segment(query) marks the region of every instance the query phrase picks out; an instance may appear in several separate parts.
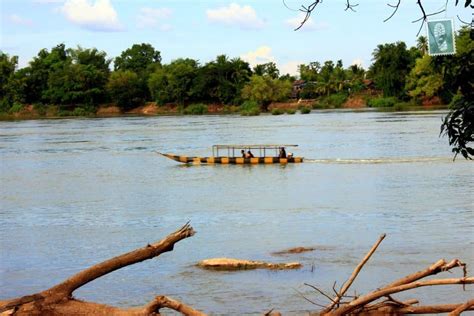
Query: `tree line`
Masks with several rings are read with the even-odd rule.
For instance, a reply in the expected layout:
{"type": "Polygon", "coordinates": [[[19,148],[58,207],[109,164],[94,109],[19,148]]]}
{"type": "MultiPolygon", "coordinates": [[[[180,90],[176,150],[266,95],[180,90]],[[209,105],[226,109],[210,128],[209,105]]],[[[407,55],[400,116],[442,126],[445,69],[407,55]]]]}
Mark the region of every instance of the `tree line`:
{"type": "MultiPolygon", "coordinates": [[[[184,106],[198,102],[210,104],[239,105],[248,100],[256,102],[265,110],[269,103],[290,98],[293,84],[296,78],[287,74],[282,75],[274,62],[259,64],[252,68],[247,62],[239,58],[229,58],[225,55],[217,56],[215,60],[202,64],[197,60],[189,58],[179,58],[167,64],[162,64],[161,53],[148,43],[134,45],[113,59],[108,58],[105,52],[92,48],[66,48],[64,44],[60,44],[50,50],[42,49],[25,68],[17,69],[18,57],[0,52],[0,111],[8,112],[17,104],[54,104],[66,109],[81,107],[94,109],[100,104],[112,102],[125,111],[153,100],[160,105],[172,103],[184,106]]],[[[342,61],[311,62],[299,66],[299,78],[304,81],[304,86],[297,96],[311,99],[338,94],[350,95],[367,87],[367,79],[371,79],[384,98],[391,97],[397,100],[417,102],[423,99],[437,97],[447,105],[457,93],[463,95],[472,93],[472,86],[467,85],[471,80],[473,42],[468,28],[462,28],[456,36],[457,52],[454,56],[442,56],[432,57],[427,54],[427,37],[419,36],[417,47],[408,48],[404,42],[380,44],[373,50],[373,64],[366,70],[355,64],[344,69],[342,61]]]]}

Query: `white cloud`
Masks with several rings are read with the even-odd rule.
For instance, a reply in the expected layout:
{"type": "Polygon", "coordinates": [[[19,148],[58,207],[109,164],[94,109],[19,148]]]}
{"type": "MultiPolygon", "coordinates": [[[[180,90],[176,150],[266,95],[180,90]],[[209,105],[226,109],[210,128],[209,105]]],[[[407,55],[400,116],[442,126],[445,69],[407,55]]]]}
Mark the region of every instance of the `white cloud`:
{"type": "Polygon", "coordinates": [[[272,48],[268,46],[259,46],[255,51],[251,51],[244,54],[239,57],[243,60],[249,63],[251,67],[253,67],[259,64],[263,64],[271,62],[274,62],[279,70],[281,75],[289,74],[295,76],[299,74],[298,67],[300,64],[304,64],[304,62],[298,61],[291,61],[284,64],[280,64],[277,60],[272,54],[272,48]]]}
{"type": "Polygon", "coordinates": [[[288,62],[279,66],[278,67],[280,71],[280,75],[282,75],[289,74],[293,76],[299,76],[299,70],[298,72],[299,65],[304,64],[306,64],[304,62],[300,61],[291,61],[289,62],[288,62]]]}
{"type": "Polygon", "coordinates": [[[33,25],[33,21],[31,19],[23,18],[20,16],[16,14],[13,14],[9,16],[9,21],[15,24],[20,25],[30,26],[33,25]]]}
{"type": "Polygon", "coordinates": [[[360,67],[363,67],[364,63],[364,60],[360,58],[357,58],[353,60],[351,64],[352,65],[356,65],[360,67]]]}
{"type": "MultiPolygon", "coordinates": [[[[310,17],[299,30],[300,31],[309,31],[320,30],[324,30],[329,28],[329,24],[325,22],[321,22],[315,23],[313,19],[310,17]]],[[[293,29],[295,29],[301,26],[301,22],[305,19],[305,14],[301,13],[299,15],[293,18],[287,19],[284,23],[289,26],[293,29]]]]}
{"type": "Polygon", "coordinates": [[[33,3],[44,4],[58,3],[62,3],[66,0],[34,0],[33,3]]]}
{"type": "Polygon", "coordinates": [[[258,17],[254,9],[250,5],[241,6],[235,3],[231,3],[228,7],[222,7],[215,9],[210,9],[206,11],[207,17],[209,21],[221,24],[233,26],[238,26],[244,29],[261,29],[264,25],[264,21],[258,17]]]}
{"type": "Polygon", "coordinates": [[[110,0],[66,0],[64,4],[60,9],[60,10],[66,17],[69,21],[82,27],[83,28],[94,31],[104,31],[108,32],[113,31],[119,31],[123,30],[123,27],[119,21],[117,13],[112,5],[110,0]]]}
{"type": "Polygon", "coordinates": [[[156,27],[158,26],[162,31],[167,31],[171,29],[171,25],[167,24],[163,24],[163,20],[167,19],[171,16],[172,12],[169,8],[151,8],[145,7],[140,9],[140,12],[137,18],[137,24],[139,28],[156,27]]]}
{"type": "Polygon", "coordinates": [[[253,67],[257,65],[258,64],[262,64],[270,62],[275,62],[275,58],[276,57],[272,56],[272,51],[271,47],[267,46],[262,46],[253,51],[251,51],[245,54],[241,55],[241,58],[245,61],[246,61],[253,67]]]}

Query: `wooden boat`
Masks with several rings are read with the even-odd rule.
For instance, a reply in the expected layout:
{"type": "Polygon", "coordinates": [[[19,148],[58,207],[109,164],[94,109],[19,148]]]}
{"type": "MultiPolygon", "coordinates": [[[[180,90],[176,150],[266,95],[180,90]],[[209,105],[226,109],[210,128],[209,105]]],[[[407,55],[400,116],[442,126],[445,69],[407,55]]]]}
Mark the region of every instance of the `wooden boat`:
{"type": "Polygon", "coordinates": [[[296,147],[299,145],[212,145],[212,157],[201,157],[177,155],[157,152],[160,154],[175,161],[188,164],[276,164],[299,163],[303,163],[303,157],[295,157],[290,153],[284,157],[280,157],[280,150],[289,147],[296,147]],[[239,156],[243,150],[246,153],[253,150],[255,151],[255,157],[249,157],[235,156],[236,152],[239,156]],[[227,151],[227,156],[219,155],[223,151],[227,151]],[[274,156],[267,155],[267,154],[275,152],[274,156]]]}

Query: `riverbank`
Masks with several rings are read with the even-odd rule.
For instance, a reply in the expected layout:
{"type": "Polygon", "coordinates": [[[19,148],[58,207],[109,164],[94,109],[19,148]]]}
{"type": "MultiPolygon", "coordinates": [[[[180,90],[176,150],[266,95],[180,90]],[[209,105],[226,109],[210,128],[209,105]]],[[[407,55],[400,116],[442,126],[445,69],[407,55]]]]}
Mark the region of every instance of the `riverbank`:
{"type": "MultiPolygon", "coordinates": [[[[148,116],[185,115],[196,115],[209,114],[213,115],[240,114],[240,106],[217,104],[202,104],[203,110],[196,113],[190,113],[177,104],[158,105],[154,102],[149,102],[144,105],[124,112],[121,108],[114,104],[103,104],[95,108],[88,109],[83,107],[78,107],[67,109],[62,109],[56,105],[40,105],[42,106],[28,104],[20,106],[16,109],[7,113],[0,113],[0,121],[43,119],[78,118],[90,117],[107,118],[105,117],[148,116]]],[[[420,105],[415,105],[404,103],[398,103],[392,106],[382,107],[372,107],[368,105],[365,99],[360,96],[349,97],[344,103],[338,105],[328,104],[315,99],[284,102],[275,102],[270,104],[266,113],[275,115],[284,114],[293,114],[298,113],[307,114],[312,111],[338,109],[352,110],[375,109],[379,111],[425,111],[444,109],[448,109],[447,105],[436,104],[420,105]]]]}

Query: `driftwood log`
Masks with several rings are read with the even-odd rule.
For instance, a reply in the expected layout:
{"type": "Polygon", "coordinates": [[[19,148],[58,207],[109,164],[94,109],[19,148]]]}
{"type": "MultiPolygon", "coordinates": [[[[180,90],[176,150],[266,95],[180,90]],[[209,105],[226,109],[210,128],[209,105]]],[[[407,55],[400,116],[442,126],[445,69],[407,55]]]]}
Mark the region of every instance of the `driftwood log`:
{"type": "Polygon", "coordinates": [[[136,263],[156,257],[165,252],[172,251],[176,243],[186,238],[193,236],[196,233],[188,223],[181,228],[160,241],[110,259],[95,265],[74,275],[61,283],[39,293],[34,294],[0,302],[0,315],[125,315],[158,315],[161,308],[169,308],[177,311],[185,315],[196,316],[206,315],[180,302],[164,296],[158,296],[150,303],[140,308],[122,309],[111,306],[78,300],[73,297],[73,292],[82,286],[111,272],[136,263]]]}
{"type": "MultiPolygon", "coordinates": [[[[338,316],[341,315],[395,315],[449,313],[449,316],[460,315],[463,311],[474,310],[474,299],[471,299],[464,303],[421,306],[415,306],[420,302],[415,299],[403,302],[396,299],[390,295],[402,292],[412,289],[429,286],[460,284],[464,286],[467,284],[474,284],[474,277],[467,277],[466,264],[457,259],[453,259],[449,263],[442,259],[425,269],[421,271],[411,274],[367,294],[357,297],[352,297],[352,300],[345,301],[343,300],[349,298],[344,295],[348,290],[365,264],[370,258],[385,237],[383,233],[370,250],[357,266],[347,281],[343,284],[342,288],[337,292],[333,286],[336,296],[332,297],[320,289],[310,284],[305,284],[315,290],[329,300],[329,304],[321,311],[312,315],[338,316]],[[421,280],[427,277],[435,275],[439,273],[451,270],[455,268],[461,268],[463,272],[463,278],[454,278],[421,280]]],[[[309,301],[317,305],[318,304],[304,297],[309,301]]]]}
{"type": "MultiPolygon", "coordinates": [[[[0,315],[113,315],[121,316],[138,315],[160,315],[160,309],[168,308],[189,316],[204,316],[205,314],[174,299],[164,296],[158,296],[145,306],[127,309],[123,309],[102,304],[78,300],[73,297],[73,292],[82,286],[98,278],[123,267],[156,257],[165,252],[172,251],[176,243],[195,234],[195,230],[187,223],[181,228],[160,241],[110,259],[82,271],[49,289],[38,293],[0,302],[0,315]]],[[[336,296],[332,297],[313,285],[306,284],[330,301],[322,311],[311,315],[395,315],[416,314],[447,313],[451,316],[460,315],[463,311],[474,310],[474,298],[463,303],[423,306],[418,306],[418,300],[414,299],[402,302],[392,297],[393,294],[421,287],[454,284],[474,284],[474,277],[467,277],[466,265],[457,259],[448,262],[440,260],[424,270],[411,274],[363,296],[349,298],[345,295],[361,270],[383,240],[386,235],[382,235],[354,270],[352,274],[339,291],[334,290],[336,296]],[[460,267],[463,271],[463,278],[436,279],[424,280],[424,278],[460,267]]],[[[281,315],[276,311],[271,310],[263,315],[281,315]]],[[[305,297],[309,301],[320,306],[312,301],[305,297]]]]}

